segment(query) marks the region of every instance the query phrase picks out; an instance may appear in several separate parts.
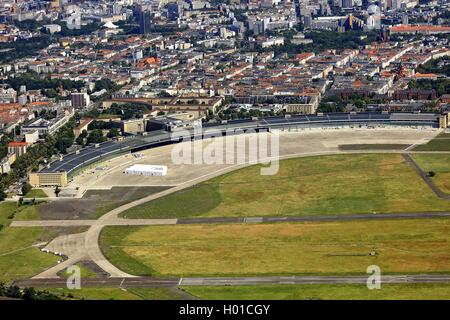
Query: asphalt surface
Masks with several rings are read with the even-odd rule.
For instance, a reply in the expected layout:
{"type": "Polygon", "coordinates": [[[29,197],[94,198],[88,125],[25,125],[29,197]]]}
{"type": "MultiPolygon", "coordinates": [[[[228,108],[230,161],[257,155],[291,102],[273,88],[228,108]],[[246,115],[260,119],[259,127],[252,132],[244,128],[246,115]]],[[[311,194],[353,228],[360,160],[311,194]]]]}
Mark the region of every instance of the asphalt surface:
{"type": "MultiPolygon", "coordinates": [[[[200,277],[170,278],[162,279],[150,277],[118,278],[85,278],[81,279],[81,287],[119,287],[123,288],[144,287],[167,287],[190,286],[232,286],[255,285],[295,284],[299,285],[306,284],[366,284],[369,275],[342,276],[336,275],[328,276],[280,276],[246,277],[200,277]]],[[[381,284],[429,283],[450,283],[450,275],[435,275],[420,274],[416,275],[381,275],[381,284]]],[[[16,285],[23,287],[66,287],[67,279],[30,279],[27,280],[15,282],[16,285]]]]}
{"type": "MultiPolygon", "coordinates": [[[[225,124],[212,124],[204,125],[202,129],[209,130],[215,130],[223,132],[238,129],[267,130],[295,126],[315,128],[313,127],[321,127],[346,125],[357,126],[368,126],[376,124],[412,126],[411,125],[438,127],[438,115],[430,114],[395,113],[389,114],[372,112],[366,113],[332,113],[321,115],[294,115],[290,117],[270,117],[259,120],[241,120],[229,121],[225,124]]],[[[120,142],[116,141],[104,142],[97,147],[90,146],[79,151],[79,153],[73,153],[66,156],[61,160],[54,161],[42,172],[57,172],[64,169],[69,174],[87,165],[100,160],[104,157],[121,152],[129,152],[133,150],[154,148],[165,144],[176,143],[176,141],[171,139],[170,133],[158,131],[150,136],[130,138],[120,142]]],[[[201,138],[209,137],[206,131],[201,138]]]]}
{"type": "Polygon", "coordinates": [[[414,168],[414,169],[420,176],[429,187],[438,197],[446,200],[450,200],[450,195],[447,194],[438,188],[429,176],[428,173],[424,172],[421,167],[417,164],[411,156],[410,154],[405,153],[403,156],[405,160],[408,164],[414,168]]]}
{"type": "MultiPolygon", "coordinates": [[[[256,217],[204,218],[159,219],[127,219],[119,218],[107,220],[103,226],[138,226],[155,225],[194,224],[207,224],[230,223],[264,223],[287,222],[303,222],[326,221],[341,221],[364,220],[397,219],[418,219],[441,218],[446,218],[450,217],[450,212],[418,212],[414,213],[383,213],[361,214],[322,215],[302,216],[266,217],[256,217]]],[[[59,226],[63,227],[76,226],[91,226],[96,224],[98,220],[31,220],[27,221],[13,221],[11,227],[55,227],[59,226]]]]}
{"type": "Polygon", "coordinates": [[[178,219],[177,224],[196,224],[219,223],[263,223],[286,222],[303,222],[326,221],[339,221],[362,220],[396,219],[444,218],[450,217],[450,212],[419,212],[417,213],[386,213],[362,214],[325,215],[301,216],[273,217],[257,217],[235,218],[200,218],[178,219]]]}

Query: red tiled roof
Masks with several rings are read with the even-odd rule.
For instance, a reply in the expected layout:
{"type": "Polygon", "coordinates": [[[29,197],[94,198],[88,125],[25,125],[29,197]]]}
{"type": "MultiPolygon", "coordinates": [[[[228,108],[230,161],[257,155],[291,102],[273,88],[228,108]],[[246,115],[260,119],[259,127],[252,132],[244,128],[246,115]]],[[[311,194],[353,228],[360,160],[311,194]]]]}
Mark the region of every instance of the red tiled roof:
{"type": "Polygon", "coordinates": [[[27,146],[27,143],[25,142],[17,142],[13,141],[15,142],[10,142],[8,145],[8,147],[18,147],[27,146]]]}
{"type": "Polygon", "coordinates": [[[426,31],[437,32],[435,31],[444,32],[450,32],[450,26],[446,26],[426,25],[401,25],[397,26],[394,26],[390,28],[391,31],[402,32],[409,32],[426,31]]]}

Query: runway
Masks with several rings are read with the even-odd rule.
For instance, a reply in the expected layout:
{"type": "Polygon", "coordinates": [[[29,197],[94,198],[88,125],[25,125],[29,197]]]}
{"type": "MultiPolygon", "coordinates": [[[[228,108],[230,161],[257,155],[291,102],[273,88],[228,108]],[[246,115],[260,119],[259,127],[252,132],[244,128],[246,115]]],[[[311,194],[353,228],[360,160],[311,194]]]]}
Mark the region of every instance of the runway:
{"type": "MultiPolygon", "coordinates": [[[[116,217],[105,221],[103,226],[137,226],[160,225],[191,224],[207,224],[230,223],[264,223],[287,222],[305,222],[328,221],[376,220],[389,219],[418,219],[441,218],[446,218],[450,217],[450,212],[418,212],[414,213],[384,213],[362,214],[311,215],[305,216],[290,216],[268,217],[245,217],[191,218],[169,219],[125,219],[116,217]]],[[[29,220],[27,221],[13,221],[11,224],[12,227],[60,227],[83,226],[91,226],[97,224],[97,220],[29,220]]]]}
{"type": "MultiPolygon", "coordinates": [[[[337,275],[321,276],[272,276],[250,277],[202,277],[168,278],[140,277],[128,278],[87,278],[81,279],[81,287],[113,287],[128,288],[151,287],[169,287],[192,286],[242,286],[265,285],[300,285],[323,284],[360,284],[365,285],[369,275],[357,275],[341,276],[337,275]]],[[[435,275],[420,274],[416,275],[387,275],[381,276],[381,284],[430,283],[450,283],[450,275],[435,275]]],[[[51,279],[31,279],[17,282],[13,284],[23,287],[29,287],[50,288],[55,287],[59,288],[66,287],[67,279],[51,279]]]]}

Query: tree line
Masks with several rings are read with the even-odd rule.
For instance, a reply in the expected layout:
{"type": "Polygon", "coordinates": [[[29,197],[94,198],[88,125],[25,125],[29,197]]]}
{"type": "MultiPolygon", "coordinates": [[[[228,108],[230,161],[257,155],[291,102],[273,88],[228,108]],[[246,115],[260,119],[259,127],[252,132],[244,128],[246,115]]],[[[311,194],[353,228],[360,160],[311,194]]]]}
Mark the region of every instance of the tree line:
{"type": "Polygon", "coordinates": [[[37,290],[31,287],[27,287],[23,289],[17,286],[13,285],[6,285],[0,282],[0,296],[16,299],[29,300],[60,300],[62,299],[58,296],[45,290],[37,290]]]}
{"type": "Polygon", "coordinates": [[[59,129],[57,133],[53,135],[49,135],[45,136],[45,143],[38,143],[28,148],[26,153],[16,159],[16,160],[11,166],[11,170],[9,173],[0,175],[0,190],[5,190],[13,183],[27,176],[29,171],[39,171],[39,165],[45,164],[44,159],[50,159],[54,154],[61,153],[66,153],[68,148],[74,143],[75,137],[73,131],[78,115],[74,116],[63,127],[59,129]]]}
{"type": "Polygon", "coordinates": [[[65,90],[78,90],[83,89],[85,85],[83,81],[75,81],[68,79],[52,79],[48,76],[40,76],[33,72],[28,72],[15,77],[11,77],[6,81],[14,90],[18,91],[22,85],[26,86],[27,90],[37,90],[50,89],[57,90],[61,88],[65,90]]]}

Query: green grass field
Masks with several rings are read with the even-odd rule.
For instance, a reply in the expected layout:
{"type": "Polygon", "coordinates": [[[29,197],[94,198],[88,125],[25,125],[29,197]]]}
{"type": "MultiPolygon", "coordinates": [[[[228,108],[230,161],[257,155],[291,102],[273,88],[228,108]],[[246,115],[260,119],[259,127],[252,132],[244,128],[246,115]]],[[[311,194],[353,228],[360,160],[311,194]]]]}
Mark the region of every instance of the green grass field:
{"type": "Polygon", "coordinates": [[[339,149],[344,151],[365,150],[403,150],[409,147],[411,145],[405,144],[354,144],[348,144],[344,145],[339,145],[339,149]]]}
{"type": "Polygon", "coordinates": [[[72,290],[65,288],[37,288],[40,290],[45,290],[57,295],[64,299],[75,300],[178,300],[182,297],[180,293],[177,289],[167,288],[129,288],[123,289],[116,287],[112,288],[104,287],[85,287],[78,290],[72,290]]]}
{"type": "MultiPolygon", "coordinates": [[[[80,262],[74,265],[80,268],[80,274],[81,278],[93,278],[97,277],[97,274],[83,264],[83,263],[80,262]]],[[[58,275],[63,278],[67,278],[73,274],[68,272],[67,273],[67,269],[59,273],[58,275]]]]}
{"type": "Polygon", "coordinates": [[[103,252],[110,261],[122,270],[135,275],[176,276],[284,275],[301,274],[365,274],[367,266],[374,264],[379,265],[383,273],[433,273],[450,272],[450,219],[428,219],[422,220],[351,221],[344,222],[253,224],[187,225],[130,227],[106,227],[101,236],[101,244],[103,252]],[[377,252],[376,256],[371,256],[370,252],[377,252]]]}
{"type": "Polygon", "coordinates": [[[427,143],[422,145],[419,145],[414,148],[414,151],[450,151],[450,133],[442,133],[438,135],[438,136],[427,143]]]}
{"type": "Polygon", "coordinates": [[[202,299],[211,300],[307,300],[412,300],[416,299],[435,300],[450,300],[450,284],[386,284],[382,285],[380,290],[368,290],[365,285],[354,285],[274,285],[252,286],[238,286],[228,287],[222,286],[212,287],[183,287],[184,290],[202,299]]]}
{"type": "Polygon", "coordinates": [[[0,282],[6,282],[12,280],[27,278],[36,274],[57,263],[58,257],[53,255],[41,252],[38,248],[31,246],[34,244],[41,241],[49,231],[42,228],[16,228],[8,227],[12,221],[11,217],[26,219],[36,215],[35,206],[24,206],[18,207],[16,203],[12,202],[4,202],[0,204],[0,222],[3,226],[0,232],[0,282]]]}
{"type": "Polygon", "coordinates": [[[254,216],[279,216],[360,213],[391,212],[450,211],[450,202],[437,198],[412,168],[406,163],[400,154],[363,154],[361,155],[340,155],[300,158],[281,161],[279,173],[275,176],[260,176],[259,166],[248,167],[213,179],[191,188],[125,211],[122,216],[128,218],[205,217],[254,216]]]}
{"type": "Polygon", "coordinates": [[[24,279],[43,271],[49,267],[56,264],[59,258],[51,254],[43,253],[37,248],[33,246],[45,230],[42,228],[17,228],[7,227],[0,232],[0,282],[6,282],[15,279],[24,279]]]}
{"type": "Polygon", "coordinates": [[[34,220],[38,218],[38,215],[36,210],[36,206],[32,205],[26,205],[18,206],[16,202],[2,202],[0,205],[0,222],[4,227],[8,226],[14,220],[34,220]]]}
{"type": "Polygon", "coordinates": [[[4,228],[8,226],[11,222],[12,221],[12,217],[15,213],[17,209],[17,204],[13,202],[3,202],[1,203],[0,204],[0,223],[3,227],[4,228]]]}
{"type": "Polygon", "coordinates": [[[414,154],[413,158],[425,172],[434,171],[436,175],[432,179],[436,185],[444,192],[450,194],[450,154],[414,154]]]}
{"type": "Polygon", "coordinates": [[[46,193],[41,189],[32,189],[26,194],[26,198],[46,198],[48,197],[46,193]]]}

